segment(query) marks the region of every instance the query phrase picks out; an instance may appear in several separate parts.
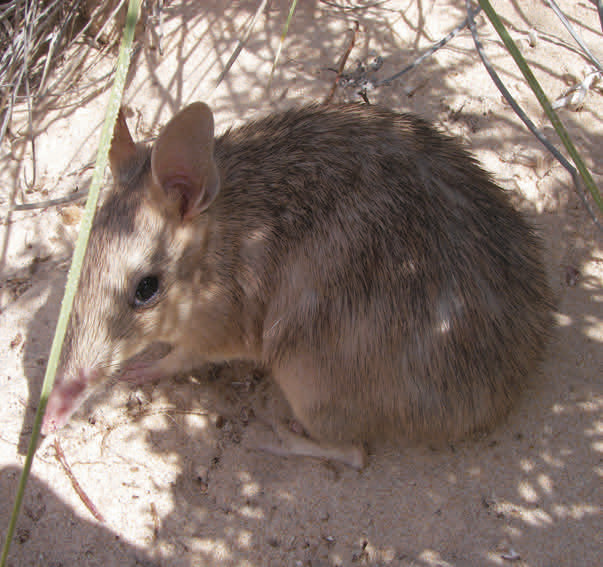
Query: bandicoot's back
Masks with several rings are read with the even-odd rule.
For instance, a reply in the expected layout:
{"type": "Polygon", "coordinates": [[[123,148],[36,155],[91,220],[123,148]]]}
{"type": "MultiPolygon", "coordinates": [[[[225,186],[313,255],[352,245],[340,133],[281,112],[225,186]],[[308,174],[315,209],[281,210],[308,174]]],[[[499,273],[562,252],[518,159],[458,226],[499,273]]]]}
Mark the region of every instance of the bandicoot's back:
{"type": "MultiPolygon", "coordinates": [[[[262,254],[259,263],[253,253],[238,269],[260,283],[265,314],[262,324],[262,358],[269,363],[297,415],[309,414],[301,423],[316,437],[351,441],[385,433],[453,437],[488,426],[507,411],[523,380],[540,355],[550,320],[550,295],[543,269],[539,241],[506,196],[455,141],[443,136],[422,120],[373,107],[353,105],[333,108],[312,107],[273,116],[229,133],[216,141],[215,160],[224,177],[223,190],[215,205],[226,219],[233,210],[240,235],[262,234],[262,254]]],[[[220,238],[215,247],[225,248],[220,238]]]]}

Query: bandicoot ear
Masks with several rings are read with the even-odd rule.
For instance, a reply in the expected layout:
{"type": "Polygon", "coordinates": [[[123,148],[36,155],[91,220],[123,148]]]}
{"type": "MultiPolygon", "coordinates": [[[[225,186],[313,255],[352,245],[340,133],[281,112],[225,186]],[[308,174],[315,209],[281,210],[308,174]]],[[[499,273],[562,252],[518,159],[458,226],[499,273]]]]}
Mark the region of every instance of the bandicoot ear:
{"type": "Polygon", "coordinates": [[[126,121],[123,107],[120,107],[114,128],[109,155],[110,166],[113,177],[118,182],[121,177],[121,173],[129,167],[137,153],[137,149],[128,129],[126,121]]]}
{"type": "Polygon", "coordinates": [[[219,191],[220,181],[213,154],[214,144],[214,125],[212,113],[206,104],[198,102],[186,107],[173,117],[163,129],[152,150],[151,166],[156,195],[160,202],[165,203],[165,199],[177,206],[182,219],[190,219],[207,209],[219,191]]]}

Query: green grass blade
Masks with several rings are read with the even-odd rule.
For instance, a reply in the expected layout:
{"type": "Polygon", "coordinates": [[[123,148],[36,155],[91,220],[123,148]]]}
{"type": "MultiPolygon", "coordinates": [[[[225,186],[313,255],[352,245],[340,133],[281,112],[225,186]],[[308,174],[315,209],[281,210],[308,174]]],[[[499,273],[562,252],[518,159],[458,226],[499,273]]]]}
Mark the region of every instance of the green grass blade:
{"type": "Polygon", "coordinates": [[[268,88],[271,85],[273,77],[282,49],[289,27],[291,21],[297,4],[297,0],[293,0],[291,4],[288,16],[280,38],[279,44],[272,67],[268,83],[268,88]]]}
{"type": "Polygon", "coordinates": [[[262,0],[250,22],[244,31],[242,36],[239,40],[235,49],[231,55],[224,68],[216,80],[214,87],[214,91],[220,84],[229,71],[231,67],[238,57],[238,56],[245,45],[254,26],[258,18],[265,8],[268,0],[262,0]]]}
{"type": "Polygon", "coordinates": [[[488,0],[479,0],[479,3],[486,14],[533,91],[575,164],[588,190],[599,208],[603,213],[603,202],[599,191],[591,175],[578,152],[574,146],[567,132],[551,105],[548,99],[513,40],[508,33],[502,22],[488,0]]]}
{"type": "Polygon", "coordinates": [[[108,159],[108,153],[114,125],[120,105],[130,59],[130,51],[139,14],[141,0],[129,0],[126,24],[118,58],[113,87],[111,92],[100,139],[99,148],[86,207],[79,232],[67,280],[65,291],[48,361],[39,404],[35,418],[28,451],[19,483],[0,560],[0,567],[5,567],[10,547],[39,437],[41,425],[49,395],[54,383],[59,358],[75,294],[78,284],[83,260],[103,178],[108,159]]]}

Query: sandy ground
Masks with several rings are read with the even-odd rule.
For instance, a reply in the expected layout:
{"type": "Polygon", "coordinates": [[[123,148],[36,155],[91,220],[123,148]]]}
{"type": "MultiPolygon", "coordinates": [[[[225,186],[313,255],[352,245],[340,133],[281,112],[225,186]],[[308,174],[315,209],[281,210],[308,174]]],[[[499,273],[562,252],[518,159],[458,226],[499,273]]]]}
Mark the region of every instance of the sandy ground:
{"type": "MultiPolygon", "coordinates": [[[[212,368],[138,389],[116,386],[102,388],[60,434],[60,444],[75,477],[105,521],[94,520],[55,455],[54,438],[44,439],[36,457],[9,562],[11,566],[238,565],[346,566],[351,565],[425,566],[520,565],[525,566],[596,565],[603,554],[602,521],[603,242],[573,191],[569,175],[551,160],[505,104],[478,59],[468,31],[393,85],[370,92],[371,102],[420,113],[445,130],[463,138],[543,232],[549,278],[557,296],[558,324],[543,364],[507,421],[487,436],[444,448],[379,446],[362,473],[311,459],[274,457],[251,449],[263,432],[258,414],[285,411],[268,377],[240,364],[212,368]]],[[[361,26],[347,69],[380,55],[385,61],[378,78],[392,76],[465,17],[462,0],[365,2],[355,9],[342,2],[300,1],[270,90],[266,89],[271,66],[289,2],[271,2],[234,67],[216,90],[213,85],[258,2],[170,2],[164,9],[162,53],[153,48],[153,27],[133,60],[125,96],[136,138],[149,140],[180,106],[200,98],[214,107],[218,131],[278,108],[324,99],[335,79],[332,71],[346,47],[354,20],[361,26]]],[[[54,88],[34,109],[36,179],[23,106],[18,107],[11,131],[1,150],[0,411],[0,534],[3,538],[31,429],[81,208],[77,205],[12,212],[12,204],[64,196],[87,187],[110,84],[107,79],[115,58],[80,44],[53,75],[54,88]]],[[[540,0],[529,2],[494,2],[548,94],[556,98],[591,69],[553,12],[540,0]]],[[[599,185],[603,188],[603,92],[594,88],[579,111],[564,109],[560,114],[599,185]]],[[[488,22],[478,17],[483,44],[509,88],[538,124],[547,124],[532,95],[488,22]]],[[[592,50],[603,60],[600,24],[592,1],[559,2],[592,50]]]]}

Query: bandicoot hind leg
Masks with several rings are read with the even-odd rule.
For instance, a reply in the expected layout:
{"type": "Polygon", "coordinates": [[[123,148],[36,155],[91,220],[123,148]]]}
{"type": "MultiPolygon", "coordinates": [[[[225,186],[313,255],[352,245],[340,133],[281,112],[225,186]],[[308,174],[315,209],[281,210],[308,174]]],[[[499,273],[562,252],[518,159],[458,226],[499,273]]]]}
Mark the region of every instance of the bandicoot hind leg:
{"type": "Polygon", "coordinates": [[[279,456],[299,456],[316,458],[339,462],[358,470],[363,469],[367,463],[367,452],[361,444],[342,443],[320,442],[292,431],[286,426],[281,423],[276,423],[271,426],[279,442],[259,445],[255,448],[279,456]]]}
{"type": "Polygon", "coordinates": [[[325,387],[325,380],[321,380],[322,373],[317,370],[314,361],[309,357],[298,356],[287,365],[282,364],[273,369],[273,375],[292,411],[295,419],[303,428],[306,435],[296,432],[274,420],[271,426],[279,440],[277,444],[263,445],[261,449],[271,453],[284,456],[295,455],[325,459],[339,462],[356,469],[362,469],[367,464],[367,453],[362,444],[362,437],[357,429],[358,423],[350,423],[351,414],[348,405],[340,399],[334,399],[332,391],[325,387]]]}

